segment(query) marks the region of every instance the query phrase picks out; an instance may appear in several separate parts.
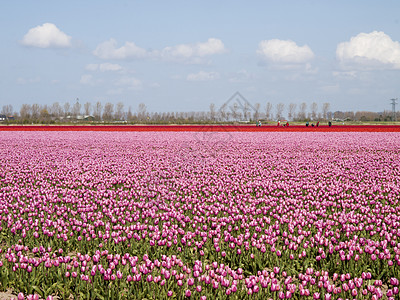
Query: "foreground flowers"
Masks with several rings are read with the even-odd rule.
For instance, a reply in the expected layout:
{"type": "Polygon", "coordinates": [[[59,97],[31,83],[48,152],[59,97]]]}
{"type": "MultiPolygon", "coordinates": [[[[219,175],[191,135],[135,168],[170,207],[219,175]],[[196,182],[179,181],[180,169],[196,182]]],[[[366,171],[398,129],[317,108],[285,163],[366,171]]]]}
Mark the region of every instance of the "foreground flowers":
{"type": "Polygon", "coordinates": [[[146,298],[190,297],[206,299],[253,296],[286,299],[303,296],[316,299],[377,298],[397,298],[399,291],[400,265],[400,215],[399,200],[400,164],[399,159],[400,133],[216,133],[198,135],[190,133],[89,133],[26,132],[22,133],[4,133],[0,142],[0,238],[0,289],[12,288],[18,297],[79,296],[94,298],[146,298]]]}

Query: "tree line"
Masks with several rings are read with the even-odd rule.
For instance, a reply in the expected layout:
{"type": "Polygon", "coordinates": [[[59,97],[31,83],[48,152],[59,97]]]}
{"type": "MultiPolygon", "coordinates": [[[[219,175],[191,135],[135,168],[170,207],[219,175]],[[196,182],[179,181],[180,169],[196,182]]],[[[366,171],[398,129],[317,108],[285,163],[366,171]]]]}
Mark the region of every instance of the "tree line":
{"type": "Polygon", "coordinates": [[[231,104],[227,103],[218,108],[214,103],[210,104],[208,111],[188,112],[149,112],[145,104],[141,103],[133,110],[130,105],[127,110],[122,101],[115,104],[108,102],[104,104],[100,101],[93,103],[87,102],[82,105],[79,101],[72,103],[67,102],[63,104],[56,102],[50,105],[44,104],[22,104],[18,112],[14,111],[13,105],[2,105],[1,115],[5,116],[5,121],[9,122],[26,124],[35,123],[47,123],[51,124],[60,123],[94,122],[113,123],[117,122],[130,123],[211,123],[236,122],[251,122],[259,120],[266,122],[271,121],[284,120],[301,122],[311,121],[344,120],[355,121],[392,121],[393,115],[391,111],[378,112],[360,111],[355,112],[351,111],[330,111],[330,103],[326,102],[319,104],[313,101],[309,106],[306,102],[299,103],[280,103],[274,104],[267,102],[262,106],[259,102],[252,105],[248,102],[242,103],[235,102],[231,104]]]}

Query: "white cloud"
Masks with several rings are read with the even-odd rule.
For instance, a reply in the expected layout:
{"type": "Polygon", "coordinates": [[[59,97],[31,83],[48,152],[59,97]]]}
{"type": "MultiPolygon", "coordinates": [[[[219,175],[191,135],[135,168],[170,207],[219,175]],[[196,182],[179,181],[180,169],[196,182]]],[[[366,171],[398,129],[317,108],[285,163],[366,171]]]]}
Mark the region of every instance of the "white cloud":
{"type": "Polygon", "coordinates": [[[257,52],[263,59],[271,63],[288,65],[308,63],[307,62],[314,58],[314,54],[310,47],[306,45],[302,46],[298,46],[294,41],[288,40],[270,39],[272,40],[264,40],[260,42],[257,52]]]}
{"type": "Polygon", "coordinates": [[[314,68],[310,63],[306,63],[305,66],[305,72],[308,74],[317,74],[319,70],[320,69],[316,67],[314,68]]]}
{"type": "Polygon", "coordinates": [[[111,71],[117,71],[122,70],[122,66],[118,65],[120,64],[102,63],[104,64],[88,64],[85,68],[86,70],[91,71],[96,71],[98,70],[102,72],[111,71]]]}
{"type": "Polygon", "coordinates": [[[231,77],[229,79],[230,82],[239,83],[237,82],[242,82],[246,81],[252,77],[252,76],[248,71],[244,70],[241,70],[231,75],[231,77]]]}
{"type": "Polygon", "coordinates": [[[222,54],[226,52],[227,51],[222,41],[218,39],[213,38],[209,38],[206,43],[199,43],[194,45],[195,49],[195,52],[201,57],[209,55],[222,54]]]}
{"type": "Polygon", "coordinates": [[[356,36],[351,38],[350,41],[338,44],[336,52],[336,57],[341,64],[346,67],[350,66],[371,69],[400,69],[400,43],[391,39],[390,37],[383,32],[374,31],[370,33],[361,33],[356,36]]]}
{"type": "Polygon", "coordinates": [[[197,73],[192,73],[187,76],[187,80],[190,81],[207,81],[219,79],[220,77],[219,73],[215,72],[207,72],[201,71],[197,73]]]}
{"type": "Polygon", "coordinates": [[[151,58],[165,60],[192,62],[202,62],[203,57],[219,54],[226,52],[226,48],[220,39],[210,38],[205,42],[201,42],[193,44],[181,44],[179,45],[166,47],[161,50],[148,51],[135,45],[133,42],[126,42],[124,46],[117,48],[117,43],[114,39],[104,42],[97,46],[93,53],[96,56],[103,59],[118,59],[122,60],[129,59],[151,58]]]}
{"type": "Polygon", "coordinates": [[[142,81],[136,78],[132,77],[123,77],[121,78],[120,78],[114,82],[116,86],[125,87],[129,89],[138,89],[142,88],[142,81]]]}
{"type": "Polygon", "coordinates": [[[109,40],[102,43],[97,46],[93,53],[96,56],[103,59],[120,59],[122,60],[127,59],[142,58],[147,56],[148,54],[146,50],[137,46],[132,42],[126,42],[125,45],[116,49],[117,43],[113,38],[109,40]]]}
{"type": "Polygon", "coordinates": [[[226,49],[222,41],[214,38],[209,38],[206,42],[193,44],[181,44],[176,46],[164,48],[161,52],[161,56],[168,59],[184,59],[199,58],[212,55],[226,53],[226,49]]]}
{"type": "Polygon", "coordinates": [[[44,24],[30,29],[27,34],[26,33],[21,42],[23,45],[27,46],[43,48],[64,48],[71,47],[71,37],[67,35],[63,32],[58,29],[55,24],[49,23],[44,24]]]}
{"type": "Polygon", "coordinates": [[[104,63],[105,64],[100,64],[99,66],[99,70],[103,72],[108,71],[118,71],[122,69],[123,68],[119,65],[118,64],[104,63]]]}

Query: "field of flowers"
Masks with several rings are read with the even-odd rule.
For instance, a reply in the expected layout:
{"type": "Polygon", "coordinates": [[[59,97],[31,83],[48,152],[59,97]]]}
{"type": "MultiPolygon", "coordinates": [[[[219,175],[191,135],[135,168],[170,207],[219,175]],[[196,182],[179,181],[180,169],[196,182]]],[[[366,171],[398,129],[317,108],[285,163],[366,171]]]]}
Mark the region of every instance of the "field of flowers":
{"type": "Polygon", "coordinates": [[[68,299],[202,299],[399,299],[400,253],[400,132],[223,132],[200,135],[188,132],[25,132],[1,132],[0,150],[0,291],[12,290],[19,299],[58,298],[68,299]]]}

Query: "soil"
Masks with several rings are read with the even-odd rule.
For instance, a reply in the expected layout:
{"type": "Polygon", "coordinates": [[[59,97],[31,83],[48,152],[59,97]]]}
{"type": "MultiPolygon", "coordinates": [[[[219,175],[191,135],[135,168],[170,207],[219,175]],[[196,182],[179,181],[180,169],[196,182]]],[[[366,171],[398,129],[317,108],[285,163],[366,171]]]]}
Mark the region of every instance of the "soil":
{"type": "Polygon", "coordinates": [[[12,291],[10,290],[6,292],[0,292],[0,300],[4,300],[17,299],[17,295],[12,294],[12,291]]]}

